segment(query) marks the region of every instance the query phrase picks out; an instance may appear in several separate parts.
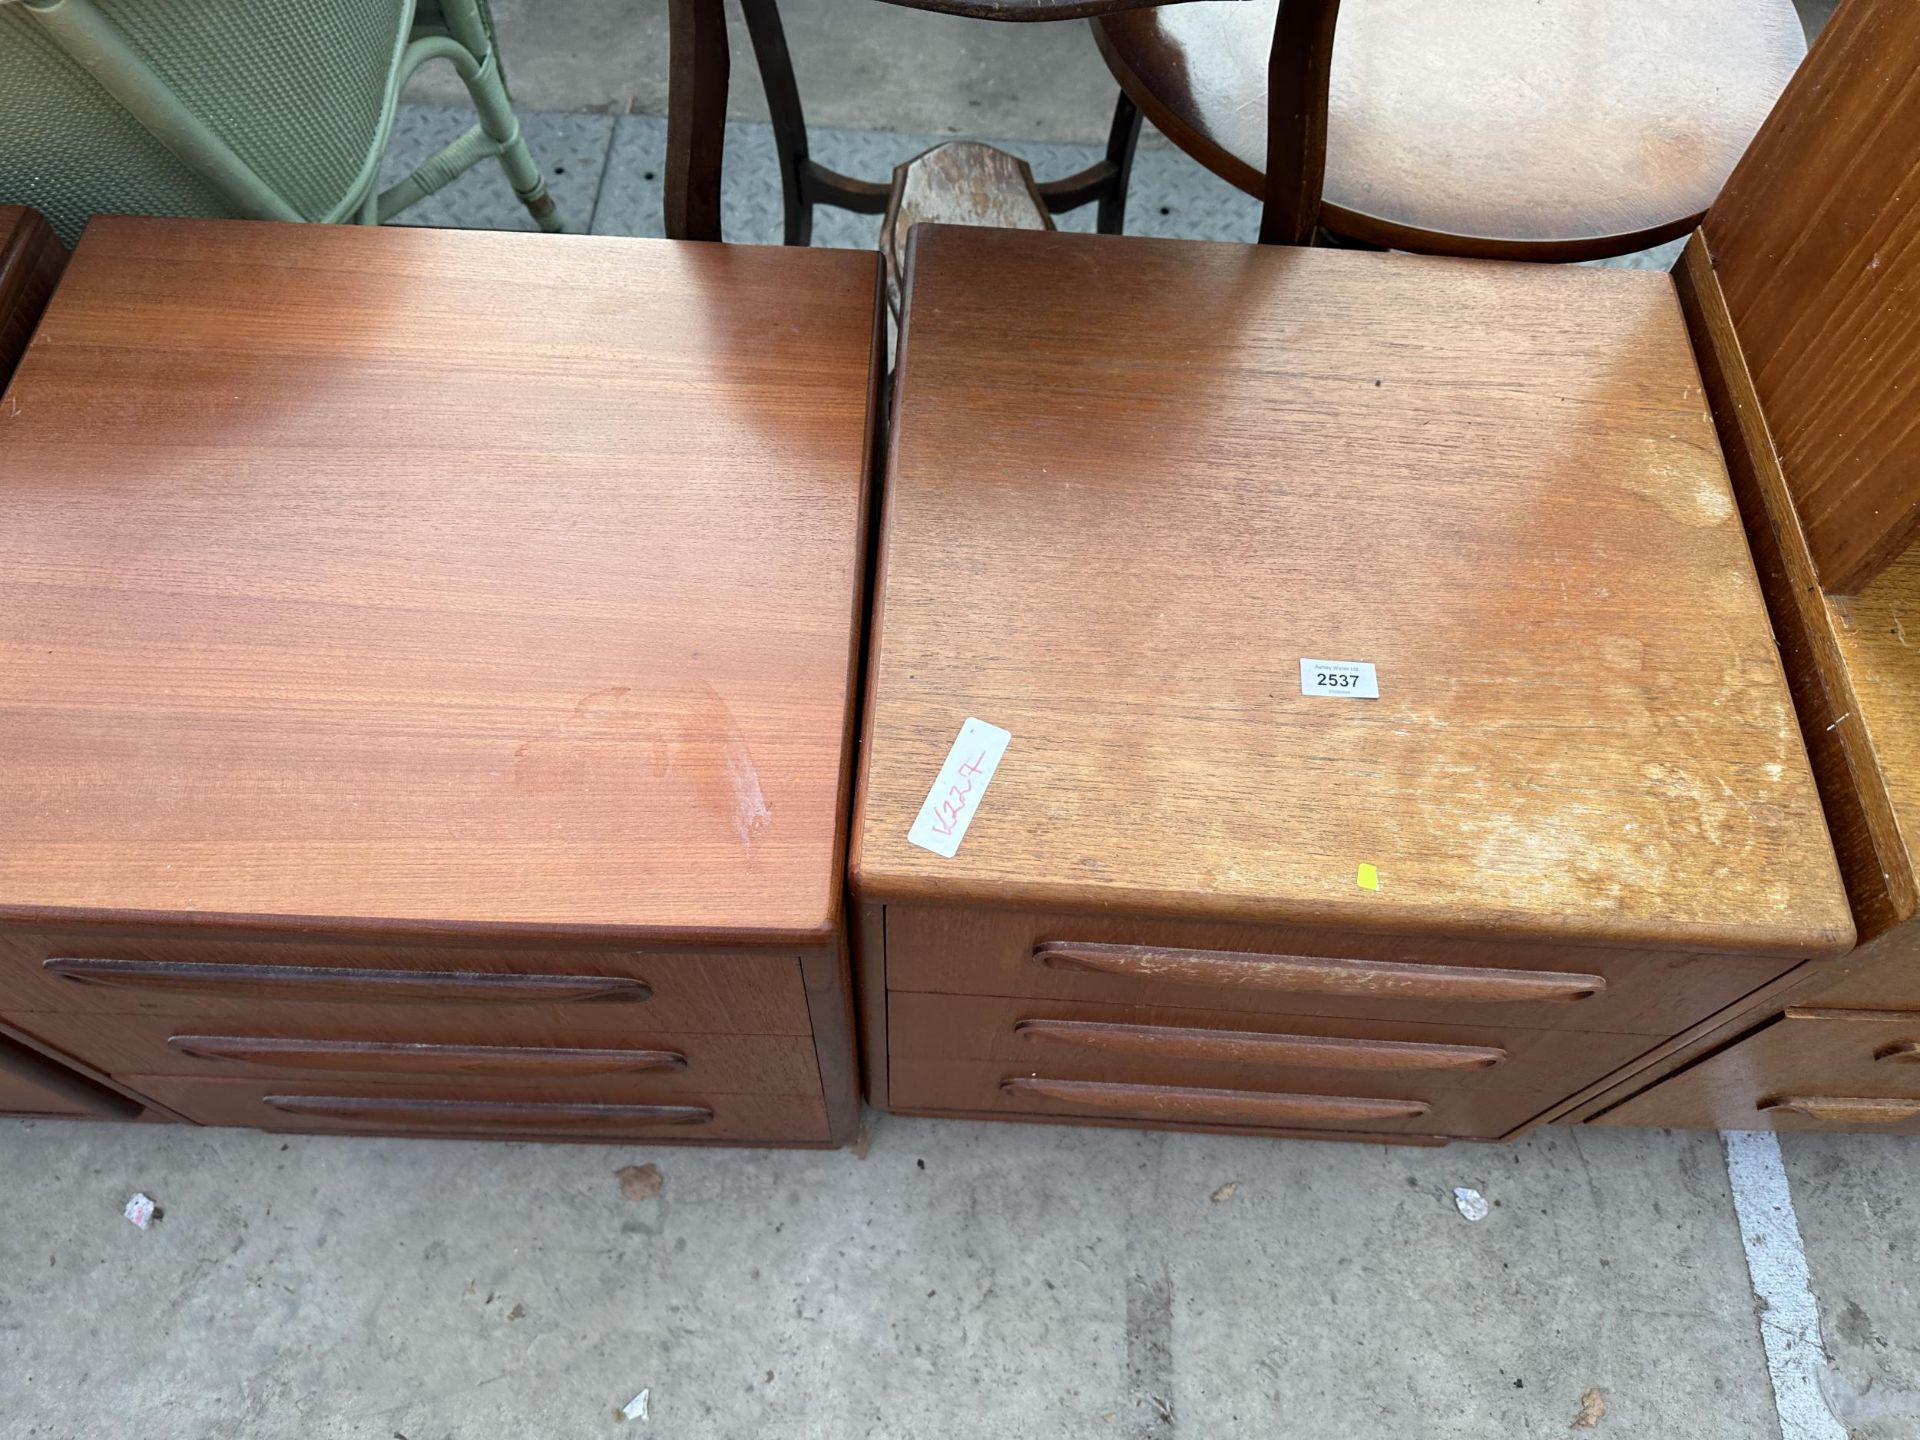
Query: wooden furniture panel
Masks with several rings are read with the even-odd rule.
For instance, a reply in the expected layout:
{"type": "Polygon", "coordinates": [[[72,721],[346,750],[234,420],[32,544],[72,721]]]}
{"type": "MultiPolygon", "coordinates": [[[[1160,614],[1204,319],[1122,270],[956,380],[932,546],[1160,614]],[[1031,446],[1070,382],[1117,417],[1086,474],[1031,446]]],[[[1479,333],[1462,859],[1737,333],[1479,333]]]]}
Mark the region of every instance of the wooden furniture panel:
{"type": "Polygon", "coordinates": [[[1743,1129],[1860,1129],[1898,1133],[1920,1133],[1920,1014],[1793,1007],[1778,1019],[1596,1118],[1596,1124],[1743,1129]]]}
{"type": "Polygon", "coordinates": [[[0,412],[0,619],[0,889],[6,910],[294,918],[313,928],[466,927],[820,941],[839,913],[838,806],[861,568],[877,256],[471,232],[105,218],[89,227],[13,388],[31,402],[0,412]]]}
{"type": "Polygon", "coordinates": [[[102,217],[82,239],[0,413],[0,1014],[60,1034],[118,1082],[183,1064],[167,1037],[200,1036],[186,1060],[233,1080],[194,1116],[259,1117],[262,1084],[372,1084],[392,1070],[425,1087],[394,1105],[295,1109],[317,1128],[682,1135],[633,1111],[576,1114],[567,1105],[723,1096],[724,1111],[696,1136],[809,1143],[851,1137],[858,1123],[842,897],[877,381],[878,259],[867,255],[482,233],[102,217]],[[424,1105],[437,1084],[510,1089],[512,1114],[424,1105]],[[683,1072],[627,1068],[648,1035],[689,1040],[683,1072]]]}
{"type": "Polygon", "coordinates": [[[26,1079],[0,1072],[0,1115],[48,1115],[66,1118],[93,1118],[86,1108],[64,1096],[53,1093],[26,1079]]]}
{"type": "Polygon", "coordinates": [[[497,1024],[528,1006],[587,1017],[588,1023],[616,1016],[628,1026],[698,1033],[810,1034],[811,1026],[798,960],[792,953],[695,954],[472,950],[444,947],[318,945],[298,943],[15,933],[0,937],[0,991],[9,1014],[50,1011],[232,1015],[235,1009],[310,1005],[414,1008],[471,1007],[494,1012],[497,1024]]]}
{"type": "Polygon", "coordinates": [[[3,392],[63,269],[66,257],[64,248],[43,217],[35,211],[16,205],[0,205],[0,392],[3,392]]]}
{"type": "Polygon", "coordinates": [[[131,1120],[140,1116],[143,1107],[137,1101],[59,1063],[57,1059],[6,1035],[0,1035],[0,1114],[41,1115],[76,1118],[131,1120]]]}
{"type": "Polygon", "coordinates": [[[820,1091],[820,1072],[810,1037],[690,1034],[657,1030],[611,1013],[584,1024],[566,1012],[447,1007],[415,1010],[325,1005],[247,1008],[218,1018],[202,1014],[34,1014],[17,1017],[17,1027],[56,1050],[113,1072],[211,1077],[446,1076],[543,1083],[582,1078],[604,1081],[630,1079],[664,1092],[698,1089],[730,1094],[800,1094],[820,1091]]]}
{"type": "Polygon", "coordinates": [[[1018,996],[1183,1006],[1234,1012],[1435,1020],[1565,1031],[1668,1035],[1741,997],[1789,967],[1784,961],[1721,955],[1668,954],[1431,938],[1411,940],[1328,930],[1267,930],[1054,914],[892,905],[885,906],[886,965],[892,990],[1018,996]]]}
{"type": "Polygon", "coordinates": [[[898,388],[854,880],[865,899],[1063,906],[1168,917],[1804,958],[1848,949],[1852,926],[1671,282],[1657,273],[1532,269],[1418,257],[923,226],[916,234],[898,388]],[[961,721],[971,714],[1015,736],[958,854],[949,860],[908,845],[906,835],[961,721]],[[1381,699],[1349,702],[1301,695],[1300,658],[1366,659],[1379,665],[1381,699]],[[1359,865],[1376,867],[1377,888],[1355,884],[1359,865]]]}
{"type": "Polygon", "coordinates": [[[1558,1088],[1537,1092],[1432,1085],[1429,1098],[1381,1094],[1379,1084],[1352,1083],[1344,1076],[1308,1090],[1233,1089],[1164,1082],[1103,1080],[1064,1067],[1014,1068],[1003,1062],[906,1059],[895,1056],[892,1069],[892,1106],[911,1113],[944,1113],[991,1117],[1010,1115],[1077,1119],[1098,1116],[1184,1128],[1237,1127],[1255,1132],[1330,1130],[1370,1135],[1420,1135],[1443,1139],[1500,1139],[1524,1123],[1561,1095],[1558,1088]]]}
{"type": "Polygon", "coordinates": [[[819,1096],[722,1095],[704,1092],[663,1096],[656,1102],[640,1101],[622,1090],[586,1082],[547,1086],[523,1085],[507,1091],[486,1082],[349,1082],[222,1080],[168,1076],[129,1076],[127,1082],[199,1124],[241,1126],[281,1132],[437,1135],[468,1137],[759,1143],[824,1143],[830,1139],[825,1107],[819,1096]]]}
{"type": "Polygon", "coordinates": [[[1849,3],[1836,13],[1702,223],[1701,230],[1823,590],[1854,594],[1910,542],[1920,524],[1920,428],[1912,418],[1920,386],[1920,149],[1920,6],[1849,3]]]}
{"type": "MultiPolygon", "coordinates": [[[[1310,13],[1326,6],[1291,0],[1295,37],[1331,34],[1330,75],[1324,68],[1324,223],[1340,234],[1398,248],[1500,257],[1568,260],[1622,253],[1684,232],[1708,206],[1807,49],[1791,0],[1625,0],[1575,4],[1512,0],[1438,6],[1426,0],[1343,0],[1334,25],[1310,13]]],[[[1263,197],[1269,154],[1269,68],[1277,11],[1275,0],[1178,6],[1118,14],[1095,21],[1094,33],[1112,72],[1145,115],[1180,148],[1242,190],[1263,197]]]]}
{"type": "MultiPolygon", "coordinates": [[[[1804,963],[1850,949],[1854,926],[1672,280],[1395,256],[920,226],[911,241],[851,874],[860,910],[872,1097],[908,1112],[1196,1124],[1233,1131],[1505,1136],[1804,963]],[[1346,1048],[1350,1068],[1253,1083],[1249,1059],[1207,1053],[1208,1036],[1101,1032],[1099,1054],[1060,1062],[949,1055],[935,1026],[900,1026],[893,1012],[942,999],[1158,1006],[1214,1013],[1206,1026],[1332,1038],[1346,1025],[1433,1025],[1433,1043],[1526,1030],[1539,1073],[1505,1084],[1499,1067],[1422,1070],[1413,1090],[1369,1068],[1410,1052],[1346,1048]],[[967,717],[1004,727],[1012,738],[951,856],[913,845],[908,833],[967,717]],[[1315,695],[1301,673],[1311,659],[1375,664],[1378,697],[1315,695]],[[1426,1107],[1389,1118],[1369,1101],[1426,1107]]],[[[1083,1029],[1050,1045],[1098,1049],[1083,1029]]],[[[1419,1039],[1360,1028],[1351,1040],[1419,1039]]]]}
{"type": "Polygon", "coordinates": [[[1431,1107],[1426,1121],[1440,1133],[1495,1138],[1525,1123],[1565,1093],[1620,1067],[1648,1045],[1643,1036],[1575,1034],[1460,1024],[1383,1023],[1320,1017],[1236,1014],[1175,1008],[901,994],[888,998],[895,1104],[915,1108],[973,1108],[971,1102],[930,1098],[934,1082],[975,1085],[977,1066],[997,1070],[1003,1080],[1018,1076],[1236,1091],[1274,1091],[1420,1101],[1431,1107]]]}
{"type": "Polygon", "coordinates": [[[1854,912],[1860,947],[1833,964],[1804,967],[1760,996],[1715,1015],[1612,1082],[1572,1100],[1567,1118],[1665,1117],[1660,1123],[1760,1123],[1748,1111],[1765,1094],[1809,1101],[1764,1122],[1815,1128],[1872,1119],[1824,1087],[1847,1062],[1844,1027],[1783,1029],[1782,1006],[1920,1011],[1920,880],[1910,839],[1920,811],[1920,673],[1907,626],[1920,610],[1920,562],[1906,546],[1920,507],[1910,415],[1920,314],[1913,298],[1920,216],[1915,186],[1914,77],[1920,70],[1920,19],[1910,7],[1853,3],[1839,10],[1684,255],[1676,277],[1854,912]]]}

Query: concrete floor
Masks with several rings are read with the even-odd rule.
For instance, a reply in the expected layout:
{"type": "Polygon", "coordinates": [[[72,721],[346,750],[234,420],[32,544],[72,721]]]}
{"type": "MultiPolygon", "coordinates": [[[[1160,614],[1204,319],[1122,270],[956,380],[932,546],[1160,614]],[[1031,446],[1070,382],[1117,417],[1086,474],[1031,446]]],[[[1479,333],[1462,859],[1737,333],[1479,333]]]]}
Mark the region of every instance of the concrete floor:
{"type": "Polygon", "coordinates": [[[1543,1437],[1569,1434],[1590,1390],[1605,1403],[1595,1434],[1660,1440],[1893,1439],[1920,1434],[1920,1302],[1912,1284],[1920,1140],[1786,1139],[1783,1145],[1832,1363],[1817,1360],[1815,1380],[1848,1430],[1782,1429],[1719,1137],[1710,1134],[1549,1130],[1514,1147],[1407,1149],[875,1118],[870,1154],[321,1139],[45,1121],[0,1123],[0,1435],[65,1440],[125,1433],[197,1440],[473,1440],[477,1437],[1043,1437],[1543,1437]],[[656,1199],[624,1199],[614,1171],[650,1160],[665,1174],[656,1199]],[[165,1216],[143,1234],[119,1215],[136,1189],[159,1200],[165,1216]],[[1466,1222],[1451,1194],[1468,1184],[1492,1201],[1488,1219],[1466,1222]],[[651,1420],[623,1426],[614,1413],[645,1388],[651,1420]]]}
{"type": "MultiPolygon", "coordinates": [[[[1791,1204],[1742,1177],[1740,1219],[1718,1135],[1552,1129],[1515,1146],[1416,1150],[875,1118],[869,1155],[336,1140],[155,1127],[0,1121],[0,1436],[416,1440],[652,1434],[676,1437],[1315,1437],[1546,1437],[1591,1432],[1656,1440],[1909,1440],[1920,1433],[1920,1140],[1787,1136],[1779,1143],[1791,1204]],[[651,1160],[666,1176],[656,1199],[625,1200],[613,1172],[651,1160]],[[166,1216],[143,1234],[119,1215],[134,1190],[154,1195],[166,1216]],[[1493,1202],[1486,1220],[1466,1222],[1451,1197],[1464,1184],[1493,1202]],[[645,1388],[652,1418],[623,1427],[615,1412],[645,1388]],[[1816,1308],[1795,1331],[1792,1288],[1809,1284],[1816,1308]]],[[[1073,166],[1102,131],[1112,90],[1081,26],[993,27],[845,0],[787,0],[796,56],[826,159],[873,173],[954,130],[1014,139],[1044,173],[1073,166]]],[[[495,1],[529,134],[576,229],[657,234],[664,36],[658,0],[495,1]]],[[[1141,155],[1131,229],[1247,239],[1252,204],[1164,148],[1141,155]]],[[[775,239],[778,191],[749,61],[740,55],[728,196],[729,234],[775,239]]],[[[521,225],[497,174],[479,170],[410,215],[420,224],[521,225]]],[[[422,157],[469,122],[466,110],[410,105],[395,135],[395,168],[422,157]]],[[[823,213],[822,243],[871,244],[871,220],[823,213]]],[[[459,99],[423,79],[419,99],[459,99]]]]}

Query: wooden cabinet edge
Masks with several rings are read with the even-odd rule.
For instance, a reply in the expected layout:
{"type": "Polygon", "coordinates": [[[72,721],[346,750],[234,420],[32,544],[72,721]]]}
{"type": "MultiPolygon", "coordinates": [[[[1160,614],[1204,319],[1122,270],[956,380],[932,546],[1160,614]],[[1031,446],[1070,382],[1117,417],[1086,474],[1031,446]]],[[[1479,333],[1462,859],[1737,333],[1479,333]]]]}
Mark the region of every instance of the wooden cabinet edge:
{"type": "Polygon", "coordinates": [[[854,1008],[848,942],[843,934],[833,948],[806,951],[799,958],[831,1142],[834,1146],[850,1143],[857,1133],[862,1114],[854,1008]]]}
{"type": "Polygon", "coordinates": [[[1298,1139],[1429,1148],[1441,1148],[1459,1139],[1478,1140],[1482,1137],[1453,1137],[1389,1131],[1369,1132],[1209,1124],[1091,1115],[1055,1115],[1006,1111],[942,1110],[923,1107],[904,1106],[890,1109],[890,1113],[908,1117],[1021,1124],[1040,1124],[1229,1135],[1258,1139],[1298,1139]]]}
{"type": "Polygon", "coordinates": [[[66,249],[42,215],[28,207],[0,207],[0,209],[19,208],[22,218],[0,250],[0,392],[4,392],[56,288],[67,261],[66,249]]]}
{"type": "Polygon", "coordinates": [[[1778,1014],[1789,996],[1828,977],[1837,961],[1816,959],[1793,968],[1664,1042],[1657,1041],[1639,1057],[1578,1091],[1501,1138],[1516,1140],[1541,1125],[1587,1123],[1672,1075],[1711,1055],[1778,1014]]]}
{"type": "Polygon", "coordinates": [[[188,1124],[180,1116],[98,1070],[68,1056],[12,1024],[0,1023],[0,1043],[8,1042],[23,1055],[23,1065],[33,1066],[32,1073],[23,1077],[83,1104],[95,1118],[125,1120],[156,1117],[188,1124]]]}
{"type": "Polygon", "coordinates": [[[1858,710],[1849,672],[1838,653],[1804,533],[1795,514],[1771,434],[1716,277],[1704,236],[1696,231],[1683,252],[1673,276],[1794,705],[1854,920],[1856,947],[1914,913],[1920,902],[1891,811],[1864,803],[1855,776],[1875,772],[1861,727],[1845,724],[1858,710]],[[1885,888],[1862,881],[1882,878],[1885,888]]]}
{"type": "Polygon", "coordinates": [[[859,1005],[859,1031],[865,1066],[866,1097],[877,1109],[889,1109],[887,984],[885,945],[885,906],[877,901],[858,905],[855,955],[859,1005]]]}

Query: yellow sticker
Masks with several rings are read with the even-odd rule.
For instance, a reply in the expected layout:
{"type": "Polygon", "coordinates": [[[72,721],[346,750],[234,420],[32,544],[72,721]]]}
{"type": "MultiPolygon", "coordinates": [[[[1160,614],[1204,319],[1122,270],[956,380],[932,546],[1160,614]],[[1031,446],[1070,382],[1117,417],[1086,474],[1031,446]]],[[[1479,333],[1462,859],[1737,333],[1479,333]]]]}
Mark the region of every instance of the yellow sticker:
{"type": "Polygon", "coordinates": [[[1379,876],[1376,866],[1372,864],[1359,864],[1356,878],[1359,888],[1370,891],[1379,891],[1379,876]]]}

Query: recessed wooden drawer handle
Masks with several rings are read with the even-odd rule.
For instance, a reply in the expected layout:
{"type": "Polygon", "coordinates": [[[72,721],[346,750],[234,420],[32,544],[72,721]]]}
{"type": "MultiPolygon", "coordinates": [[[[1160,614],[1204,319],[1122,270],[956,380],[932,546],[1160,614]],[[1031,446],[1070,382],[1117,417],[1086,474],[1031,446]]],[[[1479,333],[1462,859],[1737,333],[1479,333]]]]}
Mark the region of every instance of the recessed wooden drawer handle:
{"type": "Polygon", "coordinates": [[[1902,1041],[1884,1047],[1876,1052],[1875,1058],[1878,1062],[1892,1064],[1920,1064],[1920,1042],[1910,1041],[1902,1041]]]}
{"type": "Polygon", "coordinates": [[[605,1074],[680,1071],[687,1068],[686,1056],[669,1050],[563,1048],[344,1041],[175,1034],[166,1041],[170,1049],[193,1058],[296,1069],[352,1072],[521,1075],[563,1077],[605,1074]]]}
{"type": "Polygon", "coordinates": [[[674,1105],[566,1104],[556,1103],[315,1096],[311,1095],[266,1095],[262,1103],[275,1111],[302,1118],[335,1120],[399,1128],[414,1124],[431,1126],[520,1127],[543,1130],[572,1127],[593,1128],[617,1125],[699,1125],[711,1122],[714,1113],[704,1106],[674,1105]]]}
{"type": "Polygon", "coordinates": [[[1130,945],[1046,942],[1035,948],[1034,959],[1048,968],[1107,974],[1160,982],[1329,995],[1472,1002],[1578,1001],[1604,991],[1606,980],[1596,975],[1436,965],[1421,963],[1172,949],[1130,945]]]}
{"type": "Polygon", "coordinates": [[[1889,1124],[1920,1118],[1920,1099],[1899,1099],[1868,1097],[1818,1097],[1782,1096],[1763,1100],[1758,1107],[1763,1112],[1783,1111],[1801,1114],[1822,1123],[1889,1124]]]}
{"type": "Polygon", "coordinates": [[[1497,1047],[1375,1040],[1048,1019],[1024,1019],[1014,1026],[1016,1036],[1037,1043],[1070,1045],[1107,1052],[1170,1059],[1366,1070],[1479,1070],[1505,1061],[1508,1052],[1497,1047]]]}
{"type": "Polygon", "coordinates": [[[279,999],[472,1002],[559,1003],[642,1002],[653,993],[648,983],[630,977],[401,970],[56,957],[45,960],[43,970],[66,981],[112,988],[269,997],[279,999]]]}
{"type": "Polygon", "coordinates": [[[1136,1115],[1200,1123],[1219,1122],[1278,1125],[1303,1121],[1376,1122],[1425,1116],[1431,1107],[1424,1101],[1191,1088],[1016,1076],[1001,1082],[1004,1093],[1088,1107],[1127,1111],[1136,1115]]]}

